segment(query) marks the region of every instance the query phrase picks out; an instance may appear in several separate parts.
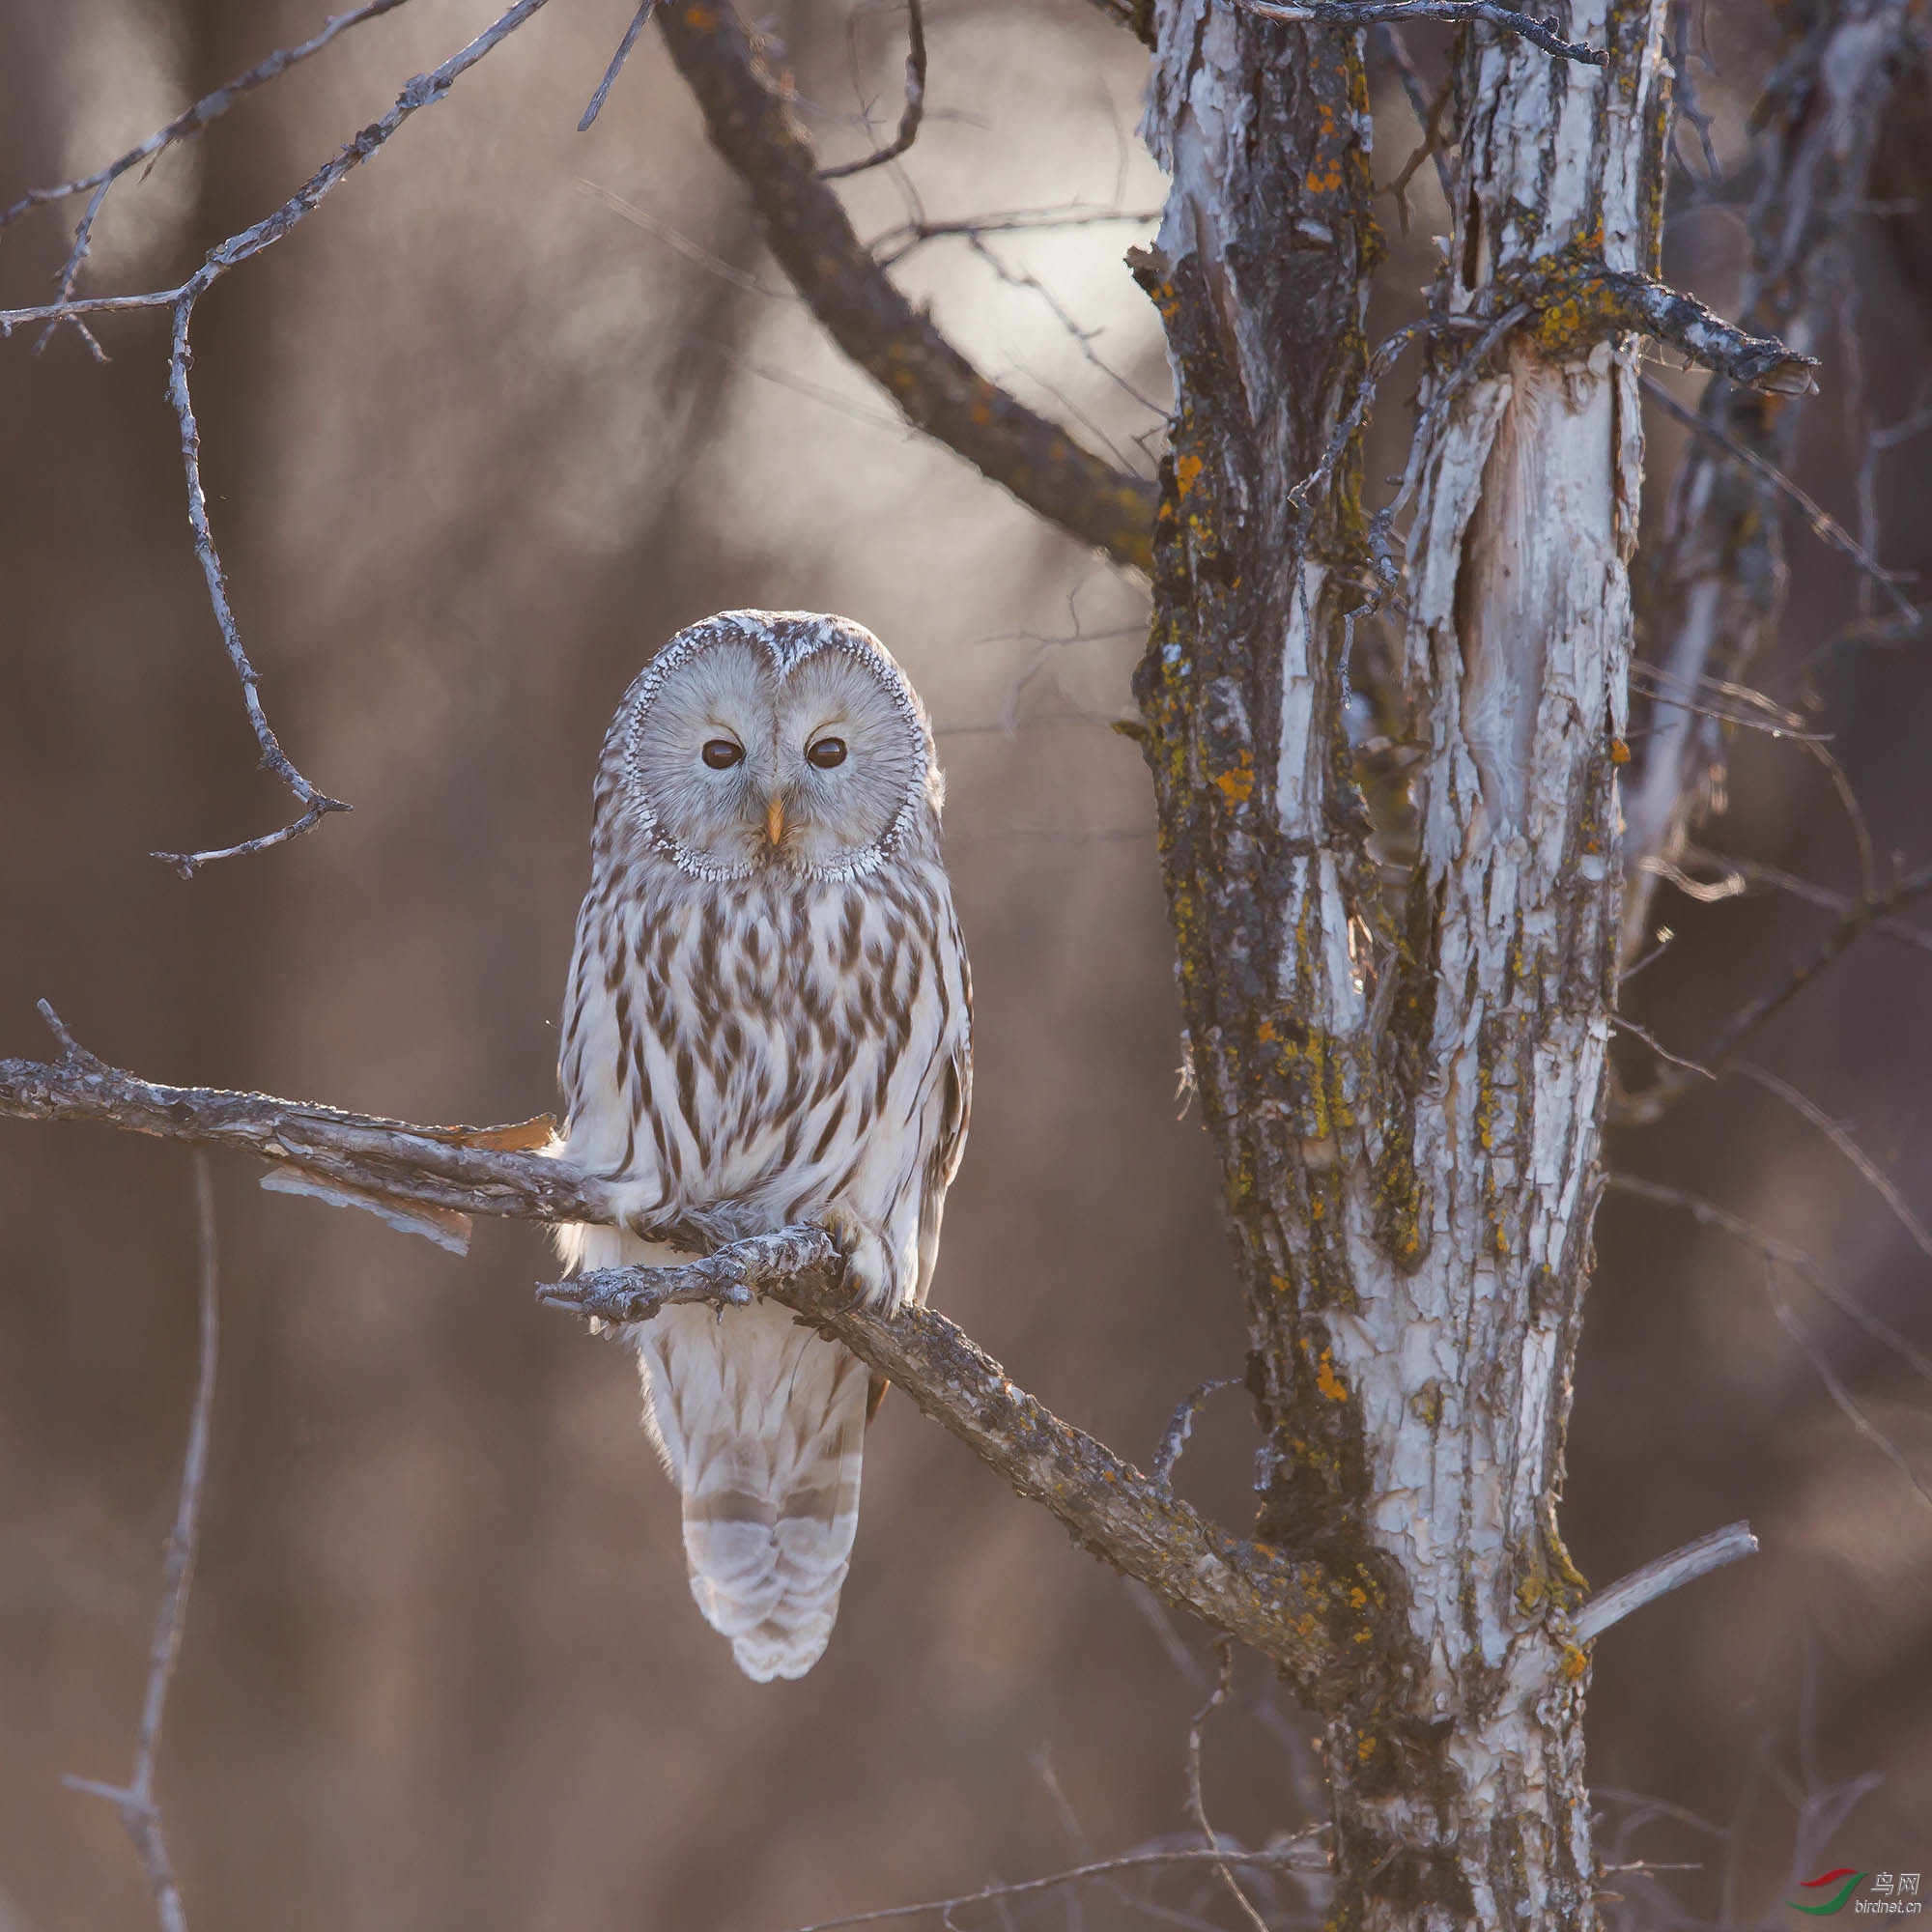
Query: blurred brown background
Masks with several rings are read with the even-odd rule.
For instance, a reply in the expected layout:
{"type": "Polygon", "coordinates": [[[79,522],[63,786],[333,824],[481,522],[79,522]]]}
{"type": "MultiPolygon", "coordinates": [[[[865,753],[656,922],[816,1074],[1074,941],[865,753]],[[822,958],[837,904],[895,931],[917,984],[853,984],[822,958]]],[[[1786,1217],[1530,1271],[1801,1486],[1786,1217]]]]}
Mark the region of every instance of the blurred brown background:
{"type": "MultiPolygon", "coordinates": [[[[293,846],[180,882],[149,850],[220,844],[281,823],[287,800],[260,775],[188,542],[158,322],[118,320],[99,368],[74,337],[0,349],[0,1052],[43,1056],[40,995],[99,1053],[153,1077],[267,1089],[419,1120],[504,1121],[552,1104],[555,1014],[586,855],[590,770],[610,709],[646,652],[682,622],[734,604],[839,609],[886,638],[932,703],[950,774],[949,846],[979,991],[978,1108],[937,1292],[947,1309],[1059,1411],[1145,1461],[1182,1392],[1240,1363],[1208,1142],[1176,1101],[1177,1012],[1140,757],[1104,721],[1125,713],[1143,594],[902,426],[787,295],[654,38],[644,40],[590,135],[573,128],[630,14],[628,0],[559,0],[407,129],[282,246],[220,285],[198,311],[196,382],[213,522],[272,720],[303,771],[356,809],[293,846]]],[[[640,1435],[627,1362],[529,1294],[551,1261],[536,1230],[485,1224],[462,1262],[355,1215],[260,1193],[249,1165],[219,1161],[224,1341],[204,1551],[161,1767],[165,1810],[195,1927],[736,1928],[752,1932],[1054,1868],[1075,1849],[1051,1780],[1101,1851],[1178,1830],[1191,1684],[1129,1592],[897,1400],[872,1432],[861,1543],[831,1653],[800,1686],[749,1685],[688,1602],[671,1496],[640,1435]]],[[[1595,1776],[1731,1826],[1737,1915],[1776,1913],[1805,1795],[1883,1775],[1819,1857],[1869,1868],[1932,1868],[1932,1508],[1847,1421],[1770,1312],[1753,1256],[1669,1214],[1610,1200],[1580,1372],[1565,1532],[1598,1581],[1742,1514],[1766,1553],[1642,1614],[1601,1644],[1590,1733],[1595,1776]]],[[[0,1127],[0,1928],[150,1923],[114,1813],[58,1779],[126,1776],[193,1377],[192,1190],[180,1150],[88,1130],[0,1127]]],[[[1134,139],[1145,56],[1089,6],[975,3],[928,9],[931,112],[907,172],[931,218],[1064,205],[1151,210],[1162,183],[1134,139]]],[[[321,21],[293,0],[0,0],[0,199],[101,163],[218,81],[321,21]]],[[[465,0],[415,0],[267,90],[109,203],[88,288],[159,286],[276,201],[496,11],[465,0]]],[[[989,373],[1126,451],[1159,423],[1087,351],[1158,403],[1165,382],[1156,323],[1119,260],[1146,225],[1122,222],[923,246],[899,271],[989,373]]],[[[1610,1156],[1721,1201],[1807,1248],[1871,1313],[1932,1347],[1932,1265],[1827,1144],[1753,1088],[1725,1082],[1610,1156]]],[[[1758,1055],[1847,1122],[1922,1212],[1932,1196],[1928,961],[1870,939],[1758,1042],[1758,1055]]],[[[1879,419],[1905,415],[1932,373],[1920,95],[1888,148],[1888,213],[1856,217],[1847,290],[1879,419]]],[[[1925,858],[1932,678],[1914,645],[1831,657],[1814,683],[1882,851],[1925,858]]],[[[1676,943],[1632,990],[1638,1017],[1691,1052],[1822,918],[1772,897],[1700,908],[1663,894],[1676,943]]],[[[795,4],[771,15],[827,159],[864,154],[860,93],[896,118],[902,14],[795,4]]],[[[1747,737],[1715,841],[1849,890],[1852,846],[1821,774],[1792,745],[1747,737]]],[[[1209,1809],[1250,1842],[1303,1818],[1308,1733],[1248,1659],[1208,1747],[1209,1809]]],[[[1932,1488],[1929,1395],[1895,1350],[1801,1300],[1818,1350],[1932,1488]]],[[[1667,1818],[1642,1827],[1627,1854],[1703,1866],[1628,1892],[1650,1920],[1719,1916],[1724,1846],[1667,1818]]],[[[1240,1522],[1254,1439],[1234,1396],[1209,1406],[1180,1469],[1189,1495],[1240,1522]]],[[[1765,60],[1753,6],[1717,10],[1703,92],[1730,157],[1765,60]]],[[[1794,549],[1786,665],[1837,633],[1853,606],[1849,572],[1816,546],[1794,549]]],[[[1850,498],[1840,339],[1807,421],[1804,481],[1836,508],[1850,498]]],[[[1882,471],[1887,562],[1928,563],[1927,458],[1911,443],[1882,471]]],[[[1721,304],[1735,268],[1736,222],[1718,207],[1672,224],[1671,271],[1721,304]]],[[[68,234],[43,213],[0,242],[0,299],[42,300],[68,234]]],[[[1430,271],[1428,168],[1387,280],[1389,323],[1430,271]]],[[[867,233],[908,218],[884,170],[849,185],[867,233]]],[[[1415,127],[1387,89],[1378,173],[1399,167],[1415,127]]],[[[1375,473],[1398,465],[1401,379],[1390,385],[1375,473]]],[[[1128,1922],[1119,1899],[1089,1894],[1086,1926],[1128,1922]]],[[[1655,508],[1679,443],[1655,433],[1655,508]]]]}

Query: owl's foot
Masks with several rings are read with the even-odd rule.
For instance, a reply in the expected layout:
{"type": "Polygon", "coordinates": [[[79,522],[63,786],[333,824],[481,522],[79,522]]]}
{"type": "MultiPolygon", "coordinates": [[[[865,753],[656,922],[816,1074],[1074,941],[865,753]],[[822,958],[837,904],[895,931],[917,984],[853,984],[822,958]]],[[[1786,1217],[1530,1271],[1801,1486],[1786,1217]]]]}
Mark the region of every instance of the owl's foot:
{"type": "Polygon", "coordinates": [[[840,1250],[844,1264],[843,1282],[853,1306],[876,1313],[894,1314],[902,1299],[890,1248],[880,1233],[846,1209],[834,1207],[818,1217],[840,1250]]]}

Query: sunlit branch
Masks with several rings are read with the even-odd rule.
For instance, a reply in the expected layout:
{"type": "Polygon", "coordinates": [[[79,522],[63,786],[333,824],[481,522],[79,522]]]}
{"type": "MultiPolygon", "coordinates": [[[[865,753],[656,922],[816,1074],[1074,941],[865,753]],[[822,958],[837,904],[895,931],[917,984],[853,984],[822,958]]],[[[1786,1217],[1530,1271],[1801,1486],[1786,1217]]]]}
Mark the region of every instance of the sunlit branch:
{"type": "Polygon", "coordinates": [[[1151,483],[1108,464],[979,373],[893,283],[857,235],[835,190],[821,178],[810,140],[760,69],[743,24],[727,4],[707,4],[661,10],[657,19],[674,61],[698,99],[713,143],[742,180],[757,208],[769,244],[798,291],[843,352],[882,384],[911,422],[950,447],[1066,533],[1138,568],[1150,567],[1156,492],[1151,483]]]}

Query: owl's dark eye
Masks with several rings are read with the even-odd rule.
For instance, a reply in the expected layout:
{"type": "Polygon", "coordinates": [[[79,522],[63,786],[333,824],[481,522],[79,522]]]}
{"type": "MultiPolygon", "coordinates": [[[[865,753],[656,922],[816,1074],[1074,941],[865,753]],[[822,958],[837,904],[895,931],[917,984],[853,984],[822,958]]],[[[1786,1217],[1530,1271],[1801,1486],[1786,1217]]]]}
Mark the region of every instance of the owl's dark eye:
{"type": "Polygon", "coordinates": [[[844,740],[835,736],[827,736],[816,741],[809,747],[806,755],[811,765],[822,770],[829,770],[843,763],[848,753],[844,740]]]}
{"type": "Polygon", "coordinates": [[[726,769],[742,761],[745,754],[742,747],[728,739],[719,738],[705,742],[700,754],[706,766],[715,770],[726,769]]]}

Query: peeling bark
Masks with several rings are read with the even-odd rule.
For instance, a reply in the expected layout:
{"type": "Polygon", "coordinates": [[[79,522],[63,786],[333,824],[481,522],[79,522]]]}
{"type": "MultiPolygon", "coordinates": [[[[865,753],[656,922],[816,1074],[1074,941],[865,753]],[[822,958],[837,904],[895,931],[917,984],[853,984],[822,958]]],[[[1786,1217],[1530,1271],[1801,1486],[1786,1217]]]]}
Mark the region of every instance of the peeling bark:
{"type": "MultiPolygon", "coordinates": [[[[1375,257],[1360,48],[1349,35],[1266,25],[1193,0],[1158,7],[1160,36],[1150,134],[1175,184],[1157,252],[1141,269],[1166,319],[1179,384],[1174,451],[1156,532],[1155,623],[1139,680],[1190,1045],[1249,1306],[1251,1384],[1267,1435],[1258,1533],[1322,1556],[1386,1610],[1373,1654],[1341,1699],[1302,1684],[1327,1719],[1342,1926],[1589,1926],[1596,1920],[1579,1714],[1588,1660],[1568,1618],[1583,1589],[1555,1531],[1566,1420],[1593,1210],[1621,892],[1613,750],[1623,730],[1640,440],[1631,303],[1524,298],[1565,263],[1571,290],[1654,290],[1667,91],[1662,1],[1578,0],[1565,31],[1610,50],[1601,71],[1477,28],[1463,37],[1456,74],[1462,151],[1454,238],[1432,305],[1436,319],[1526,317],[1491,367],[1467,367],[1469,331],[1435,330],[1408,576],[1407,674],[1429,732],[1416,788],[1421,848],[1399,914],[1386,909],[1343,729],[1350,617],[1371,579],[1354,451],[1304,512],[1292,486],[1316,470],[1367,366],[1359,321],[1375,257]]],[[[1756,347],[1753,372],[1798,381],[1792,360],[1756,347]]]]}

